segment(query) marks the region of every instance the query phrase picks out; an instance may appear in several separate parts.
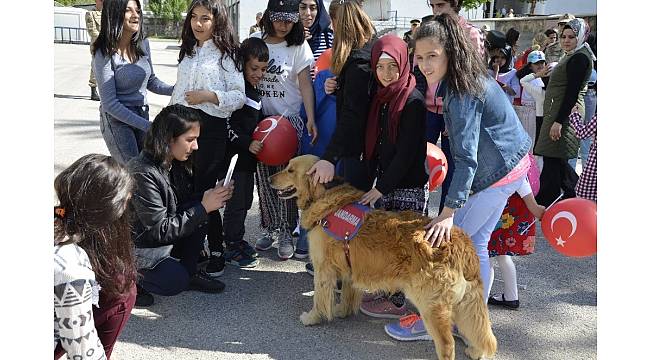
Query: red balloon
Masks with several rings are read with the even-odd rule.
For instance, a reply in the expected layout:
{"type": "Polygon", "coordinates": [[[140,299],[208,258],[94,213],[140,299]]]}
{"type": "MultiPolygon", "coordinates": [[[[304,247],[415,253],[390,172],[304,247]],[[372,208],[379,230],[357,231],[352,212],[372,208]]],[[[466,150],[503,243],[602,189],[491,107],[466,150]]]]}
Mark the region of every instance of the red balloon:
{"type": "Polygon", "coordinates": [[[291,158],[295,155],[298,149],[298,139],[296,130],[286,118],[279,116],[271,116],[260,121],[252,136],[252,140],[257,140],[263,143],[262,149],[257,155],[258,160],[267,165],[274,166],[282,165],[288,163],[291,158]]]}
{"type": "Polygon", "coordinates": [[[563,254],[572,257],[582,257],[591,256],[595,254],[597,250],[597,206],[595,202],[586,199],[574,198],[570,198],[559,202],[548,209],[542,218],[542,230],[548,242],[554,249],[563,254]]]}
{"type": "Polygon", "coordinates": [[[447,174],[448,166],[447,160],[445,155],[440,148],[435,145],[431,143],[427,143],[427,156],[425,169],[429,175],[429,191],[432,191],[436,188],[442,184],[447,174]]]}
{"type": "Polygon", "coordinates": [[[331,48],[326,50],[320,55],[315,63],[314,68],[314,74],[316,74],[320,71],[324,70],[329,69],[331,65],[332,55],[332,50],[331,48]]]}

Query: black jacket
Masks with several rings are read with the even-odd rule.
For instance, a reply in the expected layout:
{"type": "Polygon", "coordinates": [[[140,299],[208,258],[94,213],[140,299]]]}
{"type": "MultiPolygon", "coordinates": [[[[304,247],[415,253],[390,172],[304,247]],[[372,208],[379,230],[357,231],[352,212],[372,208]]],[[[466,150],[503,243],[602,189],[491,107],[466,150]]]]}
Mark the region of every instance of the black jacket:
{"type": "Polygon", "coordinates": [[[239,155],[235,171],[242,172],[255,172],[256,168],[257,160],[256,156],[249,151],[249,147],[252,140],[252,135],[262,117],[261,108],[261,98],[258,91],[247,81],[245,83],[246,101],[243,107],[233,113],[228,121],[228,135],[229,141],[227,155],[227,160],[236,154],[240,154],[239,155]]]}
{"type": "Polygon", "coordinates": [[[374,79],[371,68],[371,49],[377,39],[372,39],[362,48],[353,50],[344,65],[337,79],[339,87],[336,93],[336,128],[322,158],[334,164],[342,157],[359,157],[363,151],[366,125],[370,104],[371,97],[375,89],[374,79]]]}
{"type": "Polygon", "coordinates": [[[128,162],[127,168],[135,180],[135,188],[130,203],[132,210],[133,238],[136,248],[151,248],[174,244],[178,240],[192,234],[200,226],[204,226],[208,219],[205,208],[197,201],[194,205],[183,211],[179,211],[177,193],[172,184],[171,180],[170,171],[155,164],[151,157],[143,151],[139,155],[128,162]]]}
{"type": "Polygon", "coordinates": [[[370,162],[371,169],[377,169],[377,182],[376,187],[382,194],[387,195],[396,189],[421,188],[425,185],[428,177],[425,171],[426,151],[426,108],[424,98],[419,90],[415,89],[409,96],[401,115],[396,142],[395,144],[391,143],[388,133],[388,121],[389,117],[387,104],[380,109],[380,134],[376,148],[374,157],[370,162]]]}

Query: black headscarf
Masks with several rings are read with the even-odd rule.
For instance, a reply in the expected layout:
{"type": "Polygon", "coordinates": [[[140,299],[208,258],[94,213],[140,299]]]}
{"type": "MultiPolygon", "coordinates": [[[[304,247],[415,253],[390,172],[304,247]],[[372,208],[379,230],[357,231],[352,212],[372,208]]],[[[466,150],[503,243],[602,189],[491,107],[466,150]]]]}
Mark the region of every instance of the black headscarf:
{"type": "Polygon", "coordinates": [[[325,8],[324,2],[321,0],[314,0],[317,4],[318,8],[316,17],[312,25],[309,30],[312,38],[308,40],[312,52],[319,48],[321,36],[325,36],[326,43],[328,49],[332,46],[329,39],[325,34],[332,31],[330,28],[331,20],[325,8]]]}

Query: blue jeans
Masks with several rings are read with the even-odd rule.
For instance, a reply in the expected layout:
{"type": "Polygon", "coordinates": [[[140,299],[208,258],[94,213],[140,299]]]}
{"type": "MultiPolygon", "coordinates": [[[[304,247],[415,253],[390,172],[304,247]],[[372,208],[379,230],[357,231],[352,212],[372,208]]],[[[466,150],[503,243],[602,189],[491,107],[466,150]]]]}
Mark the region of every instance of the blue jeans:
{"type": "MultiPolygon", "coordinates": [[[[110,154],[114,158],[120,163],[124,165],[132,158],[137,156],[143,148],[145,132],[139,129],[133,127],[115,118],[111,115],[103,111],[100,106],[100,130],[110,154]]],[[[145,119],[149,119],[149,108],[147,104],[143,106],[132,106],[127,108],[145,119]]]]}
{"type": "MultiPolygon", "coordinates": [[[[139,285],[149,292],[160,295],[167,296],[172,296],[188,289],[191,277],[197,272],[197,266],[201,249],[203,249],[204,240],[208,230],[207,224],[199,227],[190,235],[176,240],[171,252],[171,256],[179,259],[179,262],[169,257],[163,260],[151,269],[141,269],[139,273],[143,276],[138,281],[139,285]]],[[[195,203],[186,203],[178,207],[179,211],[190,208],[195,203]]]]}
{"type": "Polygon", "coordinates": [[[470,196],[464,206],[456,211],[454,215],[454,224],[462,229],[470,236],[479,259],[480,265],[480,274],[484,288],[484,301],[487,301],[490,289],[490,279],[491,267],[488,250],[488,243],[496,225],[501,216],[508,199],[512,195],[519,189],[525,180],[525,175],[517,180],[509,184],[497,187],[491,187],[470,196]]]}
{"type": "MultiPolygon", "coordinates": [[[[447,175],[443,182],[441,190],[441,197],[439,207],[439,214],[444,207],[445,198],[448,192],[452,177],[455,168],[452,154],[451,153],[450,145],[448,136],[441,135],[445,130],[445,126],[443,116],[442,114],[427,112],[426,125],[426,141],[436,145],[438,142],[439,137],[441,141],[441,149],[445,155],[448,163],[447,175]]],[[[428,189],[431,191],[434,189],[428,189]]]]}

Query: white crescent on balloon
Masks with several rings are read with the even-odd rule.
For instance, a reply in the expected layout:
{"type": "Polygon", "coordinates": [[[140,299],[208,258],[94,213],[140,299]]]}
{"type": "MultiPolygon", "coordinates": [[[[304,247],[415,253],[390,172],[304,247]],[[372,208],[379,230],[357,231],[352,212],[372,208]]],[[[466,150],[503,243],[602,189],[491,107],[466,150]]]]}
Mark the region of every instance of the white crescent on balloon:
{"type": "Polygon", "coordinates": [[[567,219],[571,224],[572,228],[570,235],[567,237],[569,238],[575,234],[577,227],[577,220],[575,216],[571,212],[565,211],[560,211],[552,218],[551,225],[551,231],[553,231],[554,233],[553,227],[555,222],[560,219],[563,218],[567,219]]]}
{"type": "Polygon", "coordinates": [[[259,123],[256,129],[257,132],[259,130],[260,133],[266,133],[266,135],[262,138],[260,142],[263,143],[266,138],[278,125],[278,120],[274,118],[266,118],[259,123]],[[260,130],[260,128],[265,121],[270,121],[271,125],[265,130],[260,130]]]}
{"type": "Polygon", "coordinates": [[[431,174],[430,177],[432,178],[440,172],[444,170],[444,167],[442,165],[438,165],[431,169],[430,174],[431,174]]]}

